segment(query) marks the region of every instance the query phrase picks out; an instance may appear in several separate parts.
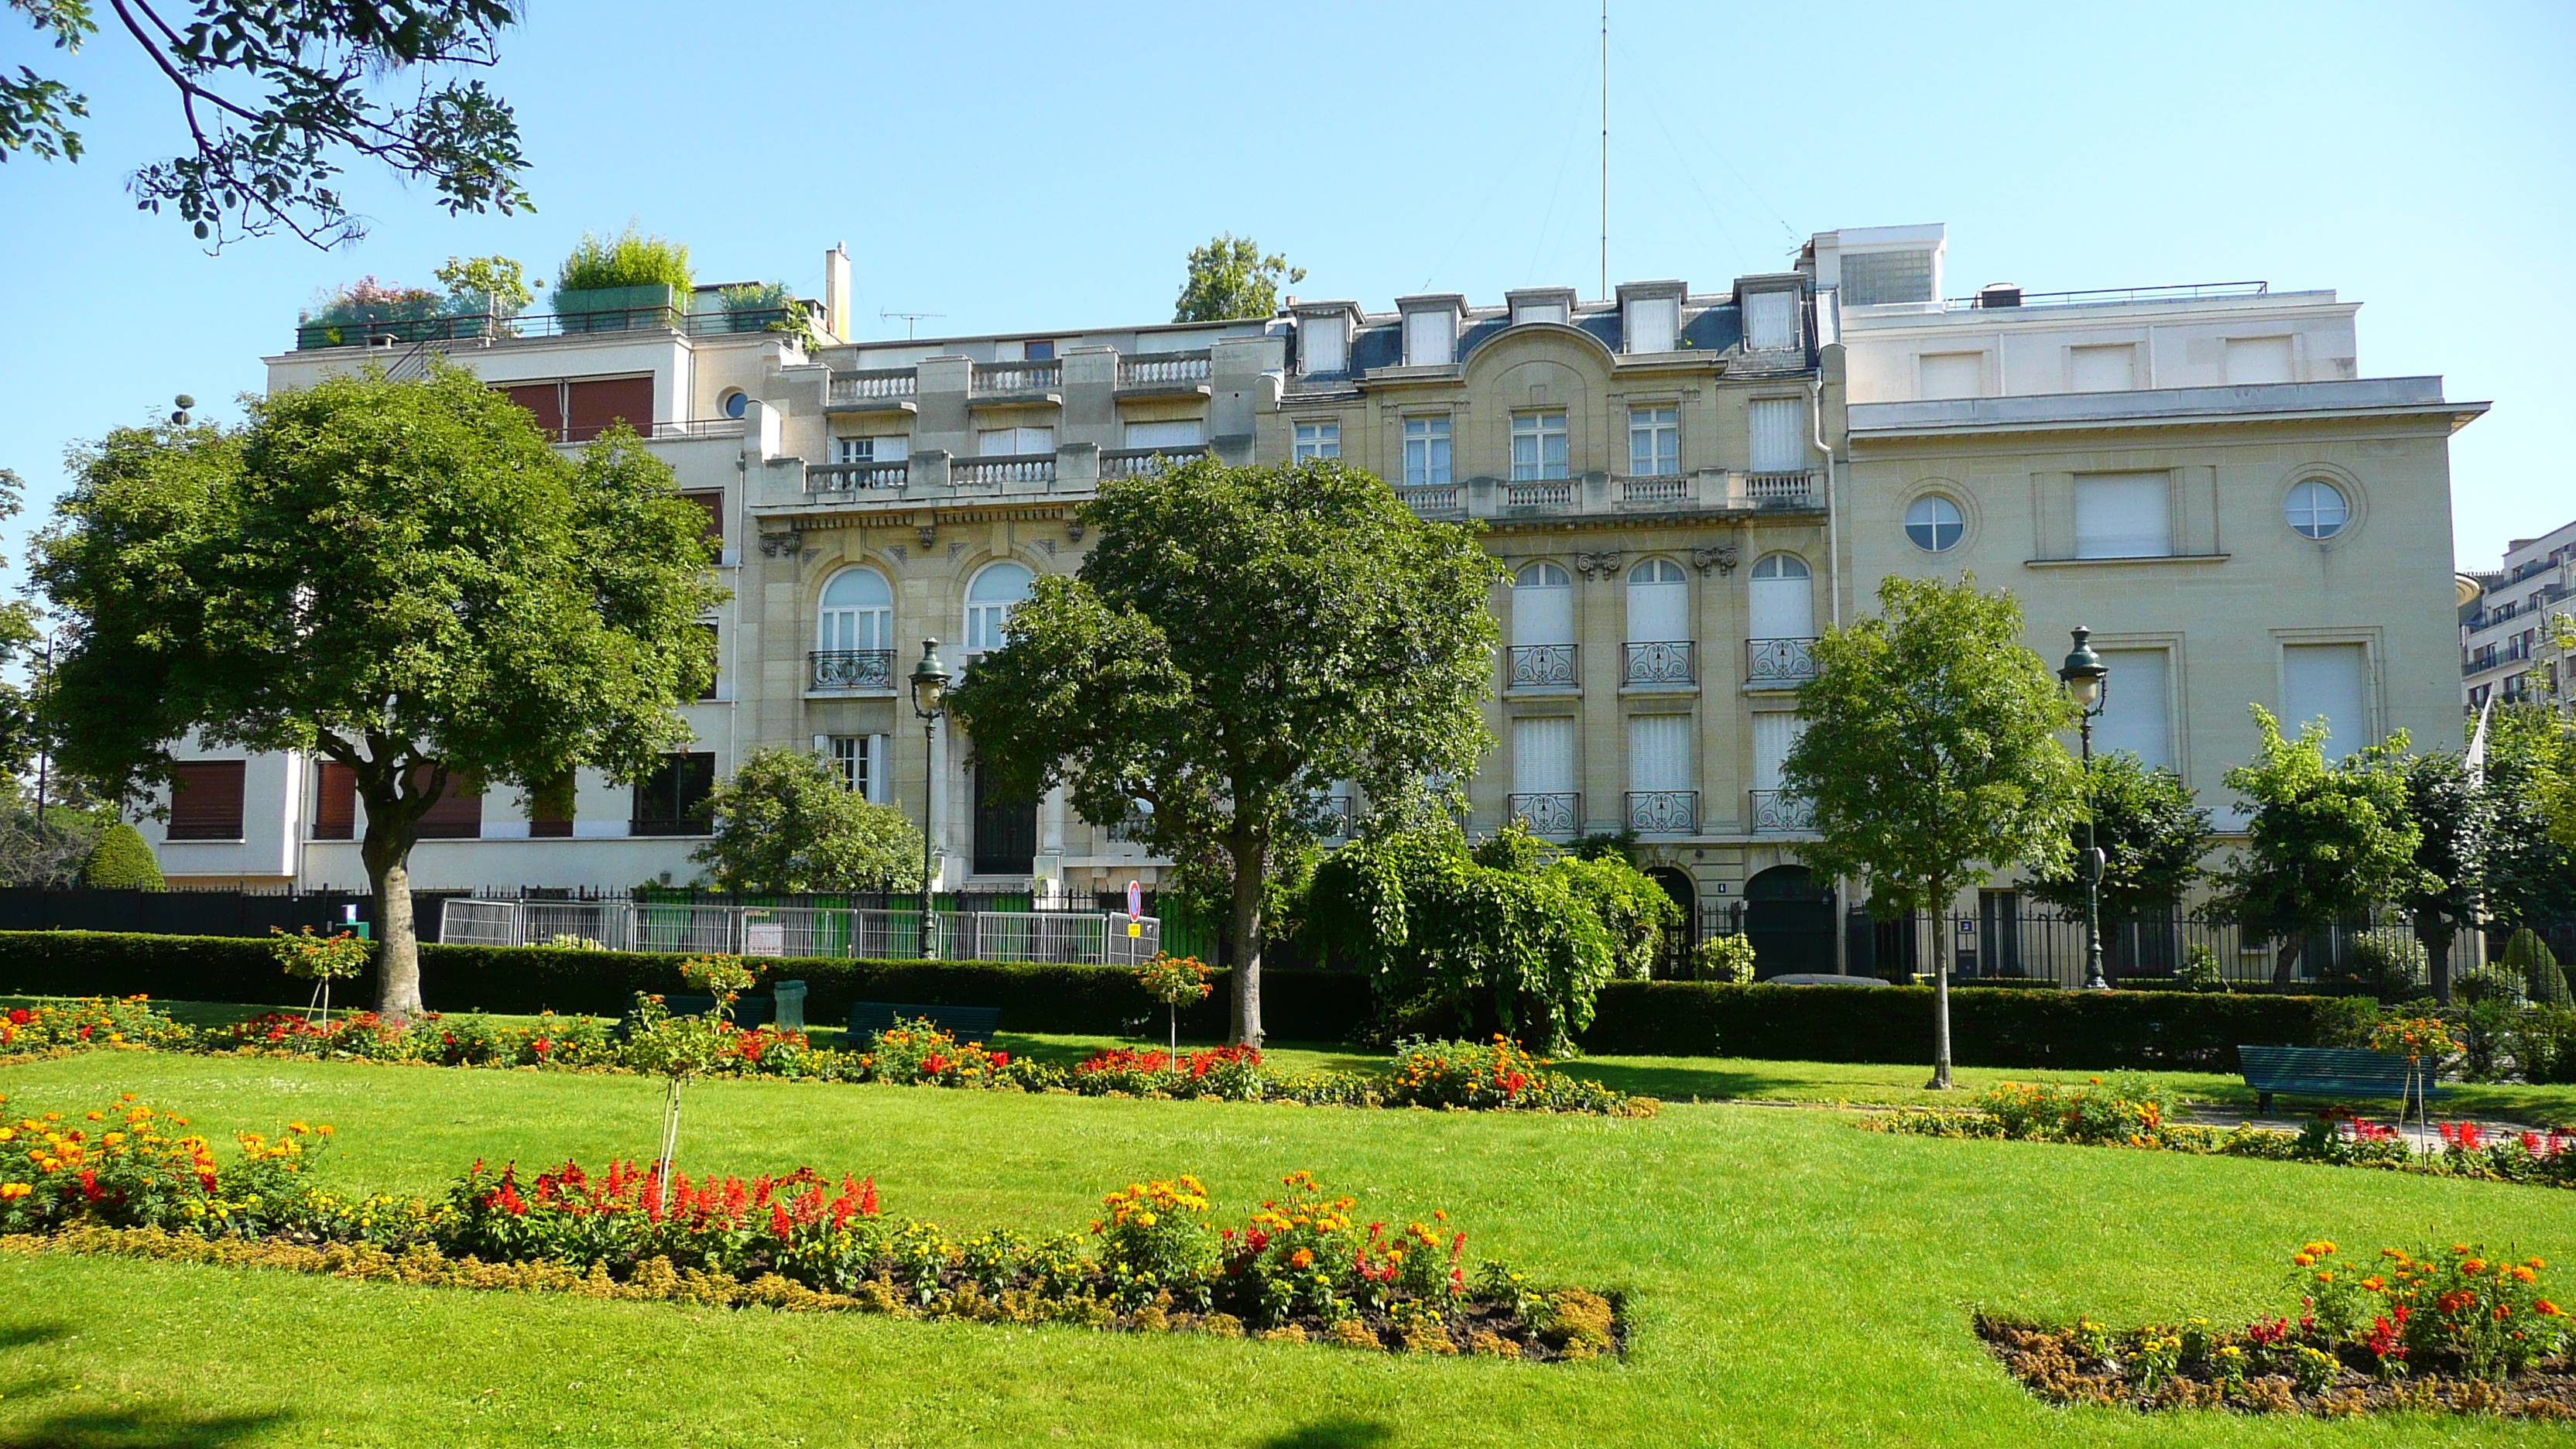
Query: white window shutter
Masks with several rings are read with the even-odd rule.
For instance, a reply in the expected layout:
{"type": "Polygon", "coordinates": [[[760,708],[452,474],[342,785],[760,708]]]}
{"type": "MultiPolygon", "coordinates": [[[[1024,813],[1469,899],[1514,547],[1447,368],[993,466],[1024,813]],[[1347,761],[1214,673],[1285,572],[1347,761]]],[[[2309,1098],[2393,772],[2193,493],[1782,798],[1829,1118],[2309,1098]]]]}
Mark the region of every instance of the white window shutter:
{"type": "Polygon", "coordinates": [[[1690,789],[1692,776],[1690,755],[1691,717],[1683,714],[1638,715],[1630,719],[1630,789],[1637,791],[1676,791],[1690,789]]]}
{"type": "Polygon", "coordinates": [[[2136,755],[2142,763],[2155,768],[2173,768],[2168,709],[2170,656],[2166,650],[2102,650],[2101,658],[2110,671],[2106,684],[2104,711],[2094,730],[2095,751],[2103,755],[2124,750],[2136,755]]]}
{"type": "Polygon", "coordinates": [[[891,734],[873,734],[867,738],[865,795],[872,803],[889,804],[892,767],[891,748],[891,734]]]}
{"type": "Polygon", "coordinates": [[[1575,791],[1574,746],[1575,722],[1570,716],[1517,719],[1514,733],[1516,794],[1566,794],[1575,791]]]}
{"type": "Polygon", "coordinates": [[[1804,731],[1801,717],[1783,712],[1765,712],[1752,715],[1754,747],[1753,788],[1759,790],[1778,790],[1783,788],[1783,767],[1786,757],[1804,731]]]}
{"type": "Polygon", "coordinates": [[[2082,558],[2156,557],[2171,554],[2170,475],[2157,473],[2079,476],[2074,487],[2076,556],[2082,558]]]}
{"type": "Polygon", "coordinates": [[[2308,720],[2323,717],[2331,731],[2323,753],[2330,764],[2361,748],[2368,738],[2365,645],[2355,644],[2293,645],[2284,649],[2281,730],[2293,738],[2308,720]]]}
{"type": "Polygon", "coordinates": [[[1746,346],[1755,350],[1785,349],[1796,345],[1796,295],[1785,290],[1754,293],[1746,301],[1746,346]]]}
{"type": "Polygon", "coordinates": [[[1805,470],[1809,459],[1804,400],[1795,398],[1755,399],[1750,404],[1751,470],[1758,473],[1796,472],[1805,470]]]}

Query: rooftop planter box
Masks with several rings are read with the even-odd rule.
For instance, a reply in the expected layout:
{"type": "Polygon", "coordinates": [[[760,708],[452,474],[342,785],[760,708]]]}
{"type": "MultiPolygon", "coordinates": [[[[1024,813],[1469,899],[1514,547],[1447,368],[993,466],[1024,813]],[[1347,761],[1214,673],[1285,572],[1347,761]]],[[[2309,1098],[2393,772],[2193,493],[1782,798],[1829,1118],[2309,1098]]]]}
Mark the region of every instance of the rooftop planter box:
{"type": "Polygon", "coordinates": [[[449,313],[444,310],[448,304],[442,298],[431,309],[400,304],[349,309],[349,314],[301,322],[297,329],[296,350],[470,339],[495,334],[505,323],[488,312],[449,313]]]}
{"type": "Polygon", "coordinates": [[[685,313],[681,305],[675,305],[675,290],[670,284],[646,284],[615,287],[562,289],[553,294],[554,311],[563,333],[604,332],[646,329],[680,329],[685,313]]]}

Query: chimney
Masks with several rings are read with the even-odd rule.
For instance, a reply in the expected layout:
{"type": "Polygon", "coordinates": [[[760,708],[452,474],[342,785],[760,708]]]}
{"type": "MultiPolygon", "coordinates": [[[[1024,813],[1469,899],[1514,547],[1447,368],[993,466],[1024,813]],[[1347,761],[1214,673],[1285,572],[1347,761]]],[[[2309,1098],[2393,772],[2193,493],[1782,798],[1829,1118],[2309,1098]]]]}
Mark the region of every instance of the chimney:
{"type": "Polygon", "coordinates": [[[826,328],[836,340],[848,340],[850,336],[849,321],[850,289],[850,260],[843,244],[837,244],[826,255],[824,308],[826,328]]]}

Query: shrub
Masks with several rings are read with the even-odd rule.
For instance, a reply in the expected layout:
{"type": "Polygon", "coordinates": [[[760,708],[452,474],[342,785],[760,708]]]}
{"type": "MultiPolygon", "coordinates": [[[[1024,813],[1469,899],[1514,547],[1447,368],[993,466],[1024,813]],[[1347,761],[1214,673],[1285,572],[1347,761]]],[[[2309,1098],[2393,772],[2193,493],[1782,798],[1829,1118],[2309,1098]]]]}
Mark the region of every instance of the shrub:
{"type": "Polygon", "coordinates": [[[2349,973],[2385,1003],[2407,1000],[2427,978],[2429,956],[2423,945],[2409,932],[2394,928],[2379,928],[2354,934],[2346,944],[2346,961],[2349,973]]]}
{"type": "Polygon", "coordinates": [[[204,1137],[187,1133],[188,1119],[166,1116],[127,1094],[73,1123],[57,1112],[0,1127],[0,1178],[0,1233],[45,1232],[83,1221],[112,1226],[260,1234],[280,1225],[304,1190],[302,1172],[328,1141],[332,1128],[291,1122],[273,1141],[263,1134],[239,1133],[233,1160],[221,1163],[204,1137]]]}
{"type": "Polygon", "coordinates": [[[50,1049],[180,1047],[190,1042],[189,1029],[149,1005],[146,997],[136,996],[121,999],[97,997],[66,1003],[43,1003],[9,1010],[0,1021],[0,1050],[19,1052],[50,1049]]]}
{"type": "Polygon", "coordinates": [[[919,1018],[876,1033],[861,1063],[870,1080],[899,1085],[927,1085],[957,1087],[994,1087],[1018,1084],[1004,1073],[1011,1064],[1010,1053],[990,1050],[979,1043],[961,1042],[928,1020],[919,1018]]]}
{"type": "Polygon", "coordinates": [[[1207,1097],[1236,1101],[1260,1100],[1265,1095],[1260,1052],[1250,1047],[1230,1046],[1191,1052],[1177,1059],[1164,1050],[1103,1049],[1073,1068],[1068,1084],[1084,1095],[1105,1095],[1116,1091],[1136,1096],[1159,1094],[1178,1098],[1207,1097]]]}
{"type": "Polygon", "coordinates": [[[2534,1084],[2576,1084],[2576,1010],[2560,1007],[2537,1007],[2519,1015],[2510,1030],[2509,1048],[2525,1081],[2534,1084]]]}
{"type": "Polygon", "coordinates": [[[1534,1057],[1499,1033],[1488,1044],[1450,1041],[1399,1043],[1395,1061],[1382,1089],[1385,1105],[1487,1110],[1509,1109],[1605,1112],[1614,1115],[1649,1115],[1652,1109],[1603,1086],[1550,1070],[1548,1060],[1534,1057]]]}
{"type": "Polygon", "coordinates": [[[2175,972],[2175,984],[2182,989],[2195,992],[2220,992],[2227,989],[2216,952],[2205,943],[2194,942],[2187,947],[2184,959],[2175,972]]]}
{"type": "Polygon", "coordinates": [[[1710,937],[1695,946],[1692,962],[1694,979],[1742,985],[1753,982],[1757,955],[1748,937],[1738,934],[1710,937]]]}
{"type": "Polygon", "coordinates": [[[2461,974],[2453,983],[2454,999],[2471,1006],[2489,1002],[2508,1004],[2518,1003],[2523,999],[2524,981],[2514,971],[2494,966],[2482,966],[2461,974]]]}
{"type": "Polygon", "coordinates": [[[2046,1140],[2098,1145],[2113,1143],[2141,1145],[2159,1131],[2174,1103],[2171,1093],[2143,1076],[2125,1073],[2106,1082],[2099,1077],[2082,1086],[2003,1084],[1974,1098],[1975,1107],[1995,1123],[1996,1134],[2010,1140],[2046,1140]]]}
{"type": "Polygon", "coordinates": [[[2521,977],[2528,1000],[2541,1005],[2564,1006],[2570,1004],[2571,995],[2560,964],[2546,943],[2537,933],[2526,927],[2516,930],[2508,941],[2502,962],[2508,973],[2521,977]]]}
{"type": "Polygon", "coordinates": [[[1139,1183],[1107,1194],[1102,1201],[1110,1216],[1092,1223],[1091,1231],[1102,1239],[1101,1263],[1111,1279],[1115,1300],[1131,1308],[1151,1303],[1167,1293],[1203,1310],[1210,1305],[1208,1279],[1217,1259],[1217,1242],[1204,1219],[1210,1205],[1204,1188],[1195,1177],[1184,1173],[1174,1180],[1139,1183]]]}
{"type": "Polygon", "coordinates": [[[119,821],[100,835],[82,867],[82,885],[103,889],[164,889],[165,881],[152,848],[131,824],[119,821]]]}
{"type": "Polygon", "coordinates": [[[448,304],[440,293],[426,289],[379,283],[372,274],[321,296],[303,319],[309,325],[339,325],[388,321],[423,320],[444,315],[448,304]]]}
{"type": "Polygon", "coordinates": [[[612,239],[586,232],[562,263],[557,276],[557,291],[664,285],[672,287],[677,299],[684,305],[694,284],[687,247],[658,236],[644,236],[631,221],[625,231],[612,239]]]}
{"type": "Polygon", "coordinates": [[[488,315],[501,318],[516,317],[535,300],[521,263],[497,255],[477,258],[450,257],[434,274],[447,291],[450,310],[458,315],[488,315]]]}

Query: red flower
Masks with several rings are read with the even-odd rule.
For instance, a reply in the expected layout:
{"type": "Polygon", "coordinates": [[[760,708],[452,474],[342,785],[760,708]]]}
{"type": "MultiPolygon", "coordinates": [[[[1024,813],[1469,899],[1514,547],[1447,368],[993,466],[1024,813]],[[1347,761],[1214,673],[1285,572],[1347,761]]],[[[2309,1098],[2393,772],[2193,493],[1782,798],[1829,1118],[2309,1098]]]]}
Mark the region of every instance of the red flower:
{"type": "Polygon", "coordinates": [[[790,1236],[792,1225],[789,1217],[783,1205],[772,1203],[770,1211],[770,1230],[774,1236],[784,1239],[790,1236]]]}
{"type": "Polygon", "coordinates": [[[879,1212],[877,1193],[871,1176],[862,1183],[859,1211],[862,1216],[876,1216],[879,1212]]]}
{"type": "Polygon", "coordinates": [[[33,1022],[33,1013],[25,1008],[11,1009],[8,1015],[8,1021],[15,1025],[26,1025],[33,1022]]]}

